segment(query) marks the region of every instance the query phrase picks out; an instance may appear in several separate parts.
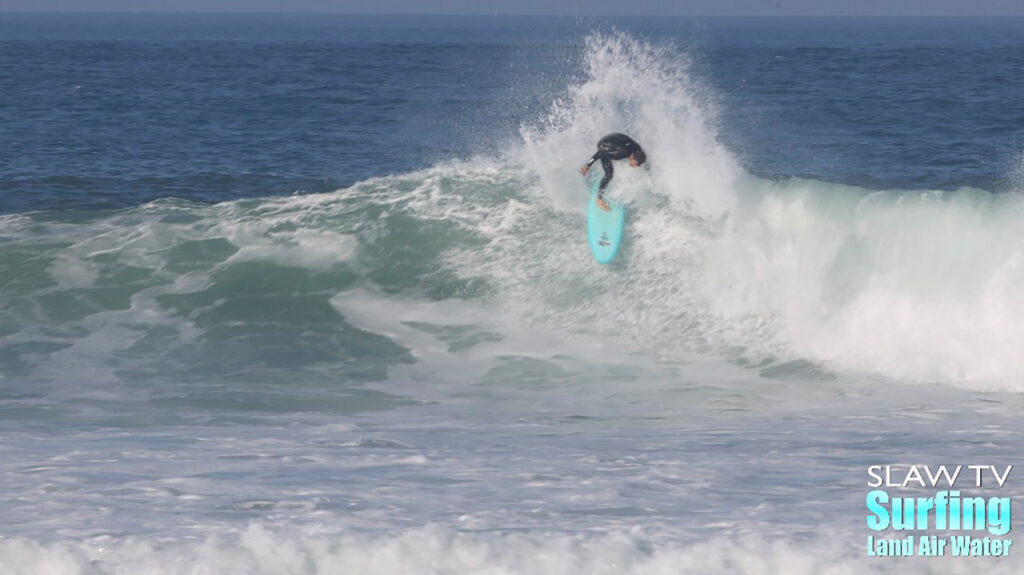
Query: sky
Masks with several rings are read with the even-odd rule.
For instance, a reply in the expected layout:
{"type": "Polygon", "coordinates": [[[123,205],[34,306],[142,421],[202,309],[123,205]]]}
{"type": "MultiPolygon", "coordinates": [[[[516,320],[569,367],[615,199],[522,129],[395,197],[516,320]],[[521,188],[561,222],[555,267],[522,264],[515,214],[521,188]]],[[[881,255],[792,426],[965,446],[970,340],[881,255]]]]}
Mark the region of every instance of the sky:
{"type": "Polygon", "coordinates": [[[998,15],[1024,16],[1024,0],[0,0],[0,12],[206,12],[260,13],[273,12],[378,14],[541,14],[604,15],[634,14],[643,15],[722,15],[726,16],[875,15],[991,16],[998,15]]]}

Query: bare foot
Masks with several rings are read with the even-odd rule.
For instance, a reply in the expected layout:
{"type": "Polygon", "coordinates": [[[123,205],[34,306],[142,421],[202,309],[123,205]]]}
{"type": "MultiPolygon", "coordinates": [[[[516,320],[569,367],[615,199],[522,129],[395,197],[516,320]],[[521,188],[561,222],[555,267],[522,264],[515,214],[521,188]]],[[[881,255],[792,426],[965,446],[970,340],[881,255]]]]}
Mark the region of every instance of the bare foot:
{"type": "Polygon", "coordinates": [[[603,198],[599,197],[596,200],[597,205],[603,210],[606,211],[611,211],[611,209],[608,205],[603,198]]]}

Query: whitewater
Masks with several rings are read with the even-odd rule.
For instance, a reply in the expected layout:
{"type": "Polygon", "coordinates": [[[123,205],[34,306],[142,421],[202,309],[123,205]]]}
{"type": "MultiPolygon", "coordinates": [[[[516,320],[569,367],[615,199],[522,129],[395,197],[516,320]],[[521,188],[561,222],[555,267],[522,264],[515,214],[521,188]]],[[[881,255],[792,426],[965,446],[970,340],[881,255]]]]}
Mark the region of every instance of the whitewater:
{"type": "MultiPolygon", "coordinates": [[[[767,175],[750,169],[722,132],[729,105],[707,78],[701,50],[628,31],[600,27],[575,44],[577,70],[538,113],[517,121],[500,148],[361,179],[339,189],[210,201],[168,196],[125,207],[10,210],[0,223],[0,574],[311,573],[408,574],[679,573],[1008,573],[1020,571],[1017,558],[869,558],[864,550],[867,467],[874,464],[1014,463],[1019,459],[1024,382],[1024,233],[1017,165],[1001,174],[1004,189],[870,186],[803,175],[767,175]],[[610,267],[595,264],[585,243],[585,189],[578,171],[602,134],[627,131],[648,149],[649,168],[618,168],[611,194],[629,205],[624,251],[610,267]]],[[[1020,498],[1023,484],[1012,477],[998,495],[1020,498]]]]}

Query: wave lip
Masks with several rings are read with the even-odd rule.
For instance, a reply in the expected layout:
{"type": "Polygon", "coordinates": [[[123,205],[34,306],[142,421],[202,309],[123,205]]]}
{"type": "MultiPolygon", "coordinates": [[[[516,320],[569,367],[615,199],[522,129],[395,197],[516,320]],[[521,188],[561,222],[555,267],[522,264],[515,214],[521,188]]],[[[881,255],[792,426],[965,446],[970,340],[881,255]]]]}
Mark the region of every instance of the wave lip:
{"type": "Polygon", "coordinates": [[[795,180],[766,185],[748,200],[746,217],[735,218],[718,241],[709,268],[711,303],[722,317],[754,326],[776,343],[780,352],[820,361],[837,368],[918,381],[939,381],[981,389],[1019,389],[1024,365],[1013,350],[1024,343],[1024,330],[1014,318],[1024,318],[1024,301],[1018,291],[1024,238],[1019,231],[1020,199],[1013,195],[995,195],[982,190],[877,192],[814,181],[795,180]]]}

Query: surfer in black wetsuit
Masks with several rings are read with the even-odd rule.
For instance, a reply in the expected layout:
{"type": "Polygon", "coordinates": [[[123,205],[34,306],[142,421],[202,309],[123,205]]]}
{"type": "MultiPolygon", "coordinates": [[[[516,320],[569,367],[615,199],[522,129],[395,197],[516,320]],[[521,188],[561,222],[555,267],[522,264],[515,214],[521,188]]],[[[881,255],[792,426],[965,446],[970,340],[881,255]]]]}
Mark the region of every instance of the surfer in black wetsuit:
{"type": "Polygon", "coordinates": [[[603,199],[603,191],[611,180],[614,172],[612,160],[620,160],[628,157],[631,167],[638,167],[646,161],[646,156],[641,146],[628,136],[618,133],[614,133],[605,136],[598,141],[598,150],[581,169],[581,173],[585,176],[594,162],[600,159],[604,173],[604,176],[600,184],[598,195],[596,202],[602,209],[607,211],[611,209],[603,199]]]}

